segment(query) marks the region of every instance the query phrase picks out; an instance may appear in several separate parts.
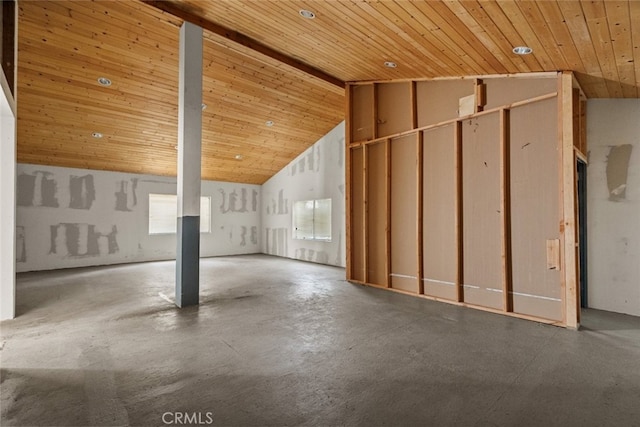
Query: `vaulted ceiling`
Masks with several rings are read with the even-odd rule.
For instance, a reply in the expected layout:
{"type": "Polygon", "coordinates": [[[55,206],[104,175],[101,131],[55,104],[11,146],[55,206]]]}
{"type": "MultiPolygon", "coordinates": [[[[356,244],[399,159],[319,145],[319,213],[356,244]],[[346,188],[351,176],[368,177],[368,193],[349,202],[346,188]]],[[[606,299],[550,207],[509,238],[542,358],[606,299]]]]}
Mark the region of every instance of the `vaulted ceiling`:
{"type": "Polygon", "coordinates": [[[339,83],[349,81],[425,78],[563,70],[573,70],[588,97],[640,97],[640,1],[505,0],[489,1],[374,1],[314,0],[56,1],[19,1],[18,112],[18,158],[19,162],[164,175],[176,174],[178,51],[178,32],[184,19],[205,27],[204,52],[203,178],[261,184],[344,118],[344,92],[339,83]],[[530,46],[534,53],[521,57],[512,53],[514,46],[530,46]],[[314,19],[304,19],[298,12],[303,9],[314,12],[314,19]],[[100,76],[113,81],[108,88],[97,83],[100,76]],[[385,60],[398,64],[396,68],[384,67],[385,60]]]}

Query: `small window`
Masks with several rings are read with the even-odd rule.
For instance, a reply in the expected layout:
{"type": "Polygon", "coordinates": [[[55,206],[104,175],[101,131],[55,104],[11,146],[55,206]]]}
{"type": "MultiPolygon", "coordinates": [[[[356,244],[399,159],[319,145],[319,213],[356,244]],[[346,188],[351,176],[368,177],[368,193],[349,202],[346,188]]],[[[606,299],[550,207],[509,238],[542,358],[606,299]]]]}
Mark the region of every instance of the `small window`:
{"type": "Polygon", "coordinates": [[[293,211],[293,239],[308,240],[331,241],[331,199],[322,199],[320,200],[311,200],[294,202],[293,211]]]}
{"type": "MultiPolygon", "coordinates": [[[[177,231],[177,196],[166,194],[149,194],[149,234],[175,234],[177,231]]],[[[209,196],[202,196],[200,204],[200,233],[208,233],[211,231],[211,201],[209,196]]]]}

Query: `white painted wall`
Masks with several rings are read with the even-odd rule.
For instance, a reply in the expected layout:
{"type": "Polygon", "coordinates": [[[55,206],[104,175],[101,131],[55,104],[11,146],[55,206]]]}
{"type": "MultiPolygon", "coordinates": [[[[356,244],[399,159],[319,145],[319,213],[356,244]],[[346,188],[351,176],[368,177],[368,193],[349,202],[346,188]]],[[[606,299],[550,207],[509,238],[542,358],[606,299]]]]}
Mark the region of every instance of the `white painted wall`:
{"type": "MultiPolygon", "coordinates": [[[[176,194],[176,178],[23,164],[18,164],[17,217],[17,268],[18,272],[157,260],[175,259],[176,235],[148,235],[148,197],[149,193],[176,194]],[[90,226],[98,237],[98,254],[88,248],[90,226]],[[73,240],[78,249],[70,253],[67,229],[79,233],[73,240]],[[72,178],[91,176],[95,196],[91,202],[90,179],[72,178]]],[[[201,257],[256,253],[260,253],[260,186],[209,181],[202,181],[202,196],[210,196],[212,208],[212,232],[201,234],[201,257]]]]}
{"type": "Polygon", "coordinates": [[[640,99],[594,99],[587,102],[587,140],[589,153],[587,211],[588,239],[588,289],[589,307],[640,316],[640,99]],[[632,145],[628,168],[628,172],[624,198],[612,200],[607,180],[607,169],[608,157],[613,146],[632,145]]]}
{"type": "Polygon", "coordinates": [[[15,316],[15,210],[16,140],[16,123],[15,116],[10,106],[12,102],[8,96],[9,91],[5,84],[4,74],[0,69],[0,78],[3,82],[0,92],[0,201],[0,259],[0,320],[10,319],[15,316]]]}
{"type": "Polygon", "coordinates": [[[338,266],[345,266],[345,197],[344,192],[345,174],[344,163],[345,141],[345,126],[342,122],[273,177],[262,186],[262,230],[261,237],[263,253],[338,266]],[[321,199],[332,198],[332,242],[301,240],[292,239],[292,207],[294,201],[321,199]]]}

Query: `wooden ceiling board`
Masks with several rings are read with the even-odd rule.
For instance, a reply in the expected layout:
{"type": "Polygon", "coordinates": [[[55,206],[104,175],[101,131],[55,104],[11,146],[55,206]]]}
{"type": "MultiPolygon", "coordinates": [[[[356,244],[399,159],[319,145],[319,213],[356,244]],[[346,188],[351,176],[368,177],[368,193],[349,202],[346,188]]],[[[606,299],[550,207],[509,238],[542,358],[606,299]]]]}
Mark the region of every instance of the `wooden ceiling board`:
{"type": "MultiPolygon", "coordinates": [[[[181,20],[140,2],[45,1],[19,3],[19,66],[18,161],[30,163],[162,175],[176,175],[178,50],[178,33],[181,20]],[[96,81],[102,75],[113,81],[111,87],[102,87],[96,81]],[[102,139],[91,138],[93,132],[103,133],[102,139]]],[[[343,119],[344,99],[343,90],[321,81],[218,36],[205,31],[203,83],[203,101],[208,106],[203,112],[203,151],[202,174],[204,179],[263,183],[343,119]],[[272,129],[266,126],[267,119],[276,122],[272,129]]]]}
{"type": "Polygon", "coordinates": [[[19,1],[18,112],[18,160],[31,163],[167,175],[176,174],[178,51],[179,26],[188,18],[204,23],[203,102],[208,106],[203,112],[203,178],[261,184],[344,119],[344,90],[337,82],[381,81],[573,70],[588,97],[640,98],[640,0],[453,0],[427,1],[385,0],[256,0],[82,1],[19,1]],[[517,56],[511,50],[520,44],[534,48],[533,55],[517,56]],[[97,84],[97,77],[107,76],[114,82],[108,89],[97,84]],[[312,21],[299,16],[300,9],[312,10],[316,16],[312,21]],[[397,62],[398,68],[385,68],[384,61],[397,62]],[[99,140],[90,136],[97,131],[105,135],[99,140]],[[267,119],[276,124],[267,128],[267,119]]]}

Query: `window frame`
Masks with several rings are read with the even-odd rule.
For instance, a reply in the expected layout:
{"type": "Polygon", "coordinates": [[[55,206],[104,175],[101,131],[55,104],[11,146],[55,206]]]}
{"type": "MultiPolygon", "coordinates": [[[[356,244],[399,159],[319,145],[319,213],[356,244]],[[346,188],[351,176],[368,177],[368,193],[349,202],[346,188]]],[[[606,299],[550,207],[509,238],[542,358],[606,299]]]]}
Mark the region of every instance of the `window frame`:
{"type": "Polygon", "coordinates": [[[292,205],[292,238],[295,240],[326,242],[332,242],[332,221],[333,207],[332,198],[324,198],[322,199],[315,199],[294,201],[292,205]],[[313,206],[311,216],[311,237],[298,237],[298,229],[301,228],[300,220],[296,213],[298,210],[296,205],[304,204],[306,205],[313,202],[313,206]],[[318,237],[318,233],[316,224],[319,222],[316,218],[316,213],[320,211],[321,207],[317,205],[321,202],[328,202],[329,208],[326,218],[328,223],[328,237],[318,237]]]}

